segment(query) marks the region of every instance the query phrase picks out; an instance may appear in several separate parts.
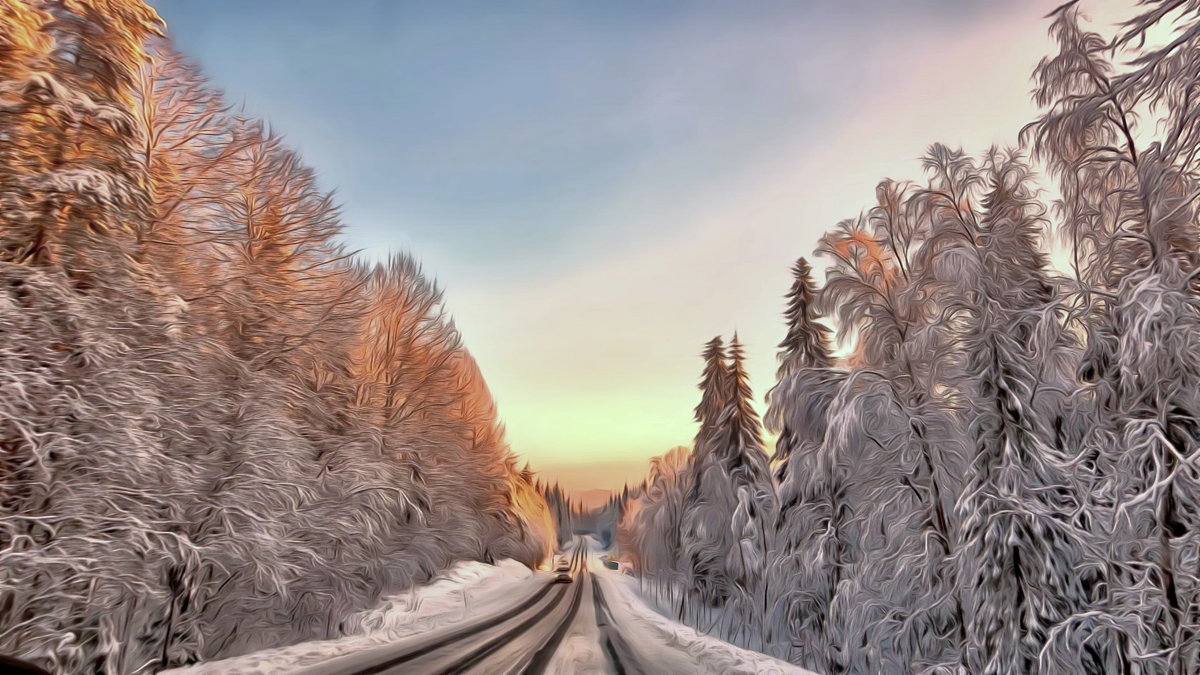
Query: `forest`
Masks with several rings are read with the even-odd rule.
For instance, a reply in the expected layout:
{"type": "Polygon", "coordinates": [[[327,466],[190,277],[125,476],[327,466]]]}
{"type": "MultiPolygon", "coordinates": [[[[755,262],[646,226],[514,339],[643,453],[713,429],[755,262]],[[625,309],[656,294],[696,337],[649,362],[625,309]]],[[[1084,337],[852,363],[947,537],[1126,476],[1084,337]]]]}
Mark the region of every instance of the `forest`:
{"type": "Polygon", "coordinates": [[[1111,34],[1093,28],[1071,2],[1046,17],[1056,47],[1032,73],[1038,116],[1020,131],[1018,146],[971,154],[935,143],[921,159],[922,179],[881,181],[870,207],[824,234],[814,252],[826,265],[822,284],[805,258],[797,260],[785,312],[786,333],[778,348],[778,371],[760,420],[745,369],[746,352],[736,335],[704,345],[695,444],[655,459],[647,480],[616,498],[619,544],[647,593],[695,628],[823,673],[1195,673],[1200,666],[1200,240],[1195,204],[1200,194],[1200,1],[1143,0],[1111,34]]]}
{"type": "Polygon", "coordinates": [[[345,618],[460,561],[511,558],[536,566],[552,549],[555,524],[531,474],[517,470],[486,384],[443,305],[439,288],[407,254],[374,265],[342,248],[338,207],[298,156],[263,123],[231,108],[194,65],[174,51],[155,12],[138,0],[0,0],[0,653],[21,656],[57,672],[140,673],[341,634],[345,618]]]}

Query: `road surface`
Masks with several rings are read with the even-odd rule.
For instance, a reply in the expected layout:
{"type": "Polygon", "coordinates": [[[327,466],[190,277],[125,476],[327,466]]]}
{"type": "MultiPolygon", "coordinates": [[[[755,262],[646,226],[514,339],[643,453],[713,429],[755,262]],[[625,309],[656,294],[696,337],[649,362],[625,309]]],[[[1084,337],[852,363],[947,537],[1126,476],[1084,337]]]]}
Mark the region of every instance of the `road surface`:
{"type": "Polygon", "coordinates": [[[587,564],[588,549],[583,542],[577,542],[569,549],[571,582],[551,580],[524,597],[514,599],[514,605],[505,611],[433,634],[419,644],[390,645],[356,652],[298,671],[305,675],[444,674],[475,673],[499,674],[577,672],[642,673],[651,672],[638,663],[611,617],[599,585],[595,583],[587,564]],[[580,639],[596,641],[595,649],[577,649],[580,639]]]}

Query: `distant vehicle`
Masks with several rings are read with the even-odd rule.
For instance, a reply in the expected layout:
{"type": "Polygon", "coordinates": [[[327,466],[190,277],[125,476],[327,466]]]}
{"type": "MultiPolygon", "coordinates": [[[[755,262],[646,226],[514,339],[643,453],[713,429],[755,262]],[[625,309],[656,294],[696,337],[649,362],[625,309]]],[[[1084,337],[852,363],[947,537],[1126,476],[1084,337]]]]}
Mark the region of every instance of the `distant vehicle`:
{"type": "Polygon", "coordinates": [[[569,572],[565,570],[561,570],[557,572],[555,579],[555,583],[571,583],[573,579],[569,572]]]}
{"type": "Polygon", "coordinates": [[[566,561],[560,561],[557,566],[555,570],[557,572],[570,572],[570,563],[566,561]]]}
{"type": "Polygon", "coordinates": [[[609,569],[614,570],[618,570],[620,567],[619,562],[610,558],[603,561],[604,566],[609,569]]]}

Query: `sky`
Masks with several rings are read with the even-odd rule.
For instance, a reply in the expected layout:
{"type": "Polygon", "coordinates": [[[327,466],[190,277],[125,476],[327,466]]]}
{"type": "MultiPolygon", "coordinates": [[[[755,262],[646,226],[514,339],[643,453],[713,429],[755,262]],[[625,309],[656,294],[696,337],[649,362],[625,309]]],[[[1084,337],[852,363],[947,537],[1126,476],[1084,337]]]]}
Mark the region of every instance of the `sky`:
{"type": "MultiPolygon", "coordinates": [[[[573,489],[615,488],[644,476],[648,458],[692,441],[701,345],[714,335],[737,335],[747,345],[751,382],[759,398],[772,383],[790,265],[797,256],[810,256],[821,233],[870,206],[879,178],[920,178],[919,155],[935,140],[972,151],[1012,142],[1036,111],[1029,99],[1031,69],[1051,47],[1044,17],[1060,0],[607,1],[441,2],[273,0],[151,0],[179,48],[198,62],[230,101],[265,119],[298,150],[344,207],[346,244],[372,259],[411,250],[445,289],[447,304],[490,385],[514,451],[538,472],[573,489]]],[[[1109,8],[1083,1],[1099,17],[1109,8]]]]}

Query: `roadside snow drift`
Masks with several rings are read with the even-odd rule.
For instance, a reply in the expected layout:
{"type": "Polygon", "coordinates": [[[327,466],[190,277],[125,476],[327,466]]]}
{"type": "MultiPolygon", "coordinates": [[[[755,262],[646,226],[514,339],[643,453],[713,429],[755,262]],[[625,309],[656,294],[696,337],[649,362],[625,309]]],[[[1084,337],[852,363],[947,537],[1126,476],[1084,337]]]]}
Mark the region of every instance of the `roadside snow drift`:
{"type": "Polygon", "coordinates": [[[759,653],[737,647],[670,620],[649,607],[638,592],[636,579],[607,569],[594,562],[590,567],[595,581],[599,583],[609,609],[622,637],[634,653],[640,664],[653,664],[656,672],[668,673],[759,674],[781,674],[816,675],[811,672],[759,653]]]}
{"type": "Polygon", "coordinates": [[[387,597],[379,606],[352,616],[345,624],[346,638],[312,641],[167,671],[173,675],[267,675],[314,665],[345,654],[393,643],[418,635],[425,640],[428,634],[503,611],[540,587],[544,579],[519,562],[506,559],[493,566],[477,562],[460,563],[428,584],[416,587],[407,592],[387,597]]]}

